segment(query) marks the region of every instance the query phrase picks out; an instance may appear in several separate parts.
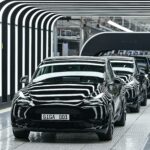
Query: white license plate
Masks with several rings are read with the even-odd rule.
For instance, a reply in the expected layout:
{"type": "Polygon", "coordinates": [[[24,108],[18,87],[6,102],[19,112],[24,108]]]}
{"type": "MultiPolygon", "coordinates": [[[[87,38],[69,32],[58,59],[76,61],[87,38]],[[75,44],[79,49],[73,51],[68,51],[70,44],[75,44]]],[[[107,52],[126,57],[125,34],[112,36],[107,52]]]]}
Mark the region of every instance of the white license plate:
{"type": "Polygon", "coordinates": [[[42,120],[70,120],[70,115],[68,114],[42,114],[41,117],[42,120]]]}

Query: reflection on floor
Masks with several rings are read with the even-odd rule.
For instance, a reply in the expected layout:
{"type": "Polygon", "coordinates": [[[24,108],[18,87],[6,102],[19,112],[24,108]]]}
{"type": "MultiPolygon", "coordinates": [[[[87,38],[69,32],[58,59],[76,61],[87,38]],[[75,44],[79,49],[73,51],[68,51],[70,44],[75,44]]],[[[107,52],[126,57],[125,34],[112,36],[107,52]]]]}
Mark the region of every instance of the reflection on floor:
{"type": "Polygon", "coordinates": [[[99,141],[96,134],[92,133],[66,133],[68,134],[62,133],[61,134],[57,133],[56,135],[48,133],[41,133],[31,132],[30,136],[28,141],[22,140],[16,140],[12,134],[12,131],[10,121],[10,111],[6,112],[0,113],[0,150],[14,150],[12,149],[19,150],[65,150],[139,150],[143,149],[148,150],[150,149],[149,145],[150,145],[149,135],[150,131],[150,99],[148,102],[148,106],[144,107],[141,107],[141,109],[140,113],[130,113],[127,115],[127,119],[126,126],[124,127],[117,127],[115,128],[113,140],[109,142],[105,142],[99,141]]]}

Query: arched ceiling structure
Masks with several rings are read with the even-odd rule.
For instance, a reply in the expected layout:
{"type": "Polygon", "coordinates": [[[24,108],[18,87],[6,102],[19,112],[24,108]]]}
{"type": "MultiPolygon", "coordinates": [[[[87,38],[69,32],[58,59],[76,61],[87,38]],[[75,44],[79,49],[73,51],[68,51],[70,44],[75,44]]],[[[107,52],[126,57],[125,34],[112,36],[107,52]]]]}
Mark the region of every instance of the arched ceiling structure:
{"type": "Polygon", "coordinates": [[[124,0],[120,1],[116,0],[93,0],[95,1],[89,0],[64,0],[42,0],[44,1],[36,0],[18,0],[16,1],[22,2],[28,5],[39,8],[39,9],[50,10],[55,13],[59,13],[63,15],[72,16],[149,16],[150,14],[150,1],[146,0],[142,1],[138,0],[130,0],[126,1],[124,0]]]}
{"type": "Polygon", "coordinates": [[[93,36],[86,41],[82,48],[80,52],[80,55],[87,56],[95,56],[102,52],[104,52],[114,50],[145,50],[150,51],[150,43],[149,41],[150,37],[150,33],[146,32],[132,32],[130,33],[126,32],[106,32],[102,33],[99,33],[93,36]]]}
{"type": "Polygon", "coordinates": [[[4,0],[6,1],[1,1],[0,6],[0,96],[3,101],[7,101],[7,99],[12,99],[12,97],[22,86],[20,82],[20,78],[25,75],[28,75],[30,80],[35,69],[38,65],[44,58],[49,57],[53,55],[53,37],[54,31],[53,33],[55,23],[58,19],[63,18],[63,15],[54,13],[52,11],[43,9],[20,1],[10,1],[4,0]]]}

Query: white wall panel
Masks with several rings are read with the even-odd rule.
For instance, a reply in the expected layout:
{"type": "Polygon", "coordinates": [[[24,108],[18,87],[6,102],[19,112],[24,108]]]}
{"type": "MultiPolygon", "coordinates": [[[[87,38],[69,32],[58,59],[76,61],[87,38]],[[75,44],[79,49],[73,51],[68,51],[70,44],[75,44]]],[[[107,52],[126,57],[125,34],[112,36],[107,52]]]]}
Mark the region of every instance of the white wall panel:
{"type": "Polygon", "coordinates": [[[2,33],[1,35],[2,24],[0,22],[0,98],[2,95],[2,33]]]}
{"type": "Polygon", "coordinates": [[[10,39],[11,41],[10,36],[10,26],[12,25],[8,24],[7,27],[8,30],[7,35],[8,35],[7,38],[7,51],[8,49],[7,56],[7,95],[10,95],[10,74],[11,76],[10,67],[11,67],[10,64],[10,39]]]}

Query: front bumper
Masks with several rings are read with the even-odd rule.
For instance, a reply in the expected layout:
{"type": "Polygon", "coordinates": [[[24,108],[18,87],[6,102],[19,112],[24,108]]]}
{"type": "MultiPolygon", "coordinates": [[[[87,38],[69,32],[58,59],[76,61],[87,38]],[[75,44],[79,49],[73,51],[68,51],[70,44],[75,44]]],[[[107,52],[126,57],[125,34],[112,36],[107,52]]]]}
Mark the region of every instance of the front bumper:
{"type": "Polygon", "coordinates": [[[109,116],[104,107],[105,106],[86,106],[82,107],[68,106],[58,106],[56,105],[52,106],[46,105],[48,106],[42,106],[44,105],[30,107],[28,106],[24,106],[14,105],[11,114],[12,126],[15,127],[32,131],[45,132],[49,131],[52,132],[105,132],[107,131],[109,116]],[[41,120],[41,114],[70,114],[70,120],[68,121],[61,121],[41,120]]]}
{"type": "Polygon", "coordinates": [[[138,97],[134,97],[136,98],[129,98],[125,101],[127,102],[126,105],[128,107],[129,107],[133,108],[137,106],[138,101],[138,97]]]}
{"type": "Polygon", "coordinates": [[[12,126],[15,128],[23,129],[31,131],[44,132],[97,132],[106,133],[108,126],[108,122],[102,123],[103,122],[93,121],[64,121],[60,122],[52,121],[54,122],[35,121],[31,120],[33,121],[22,120],[22,122],[20,121],[21,122],[12,123],[12,126]]]}

